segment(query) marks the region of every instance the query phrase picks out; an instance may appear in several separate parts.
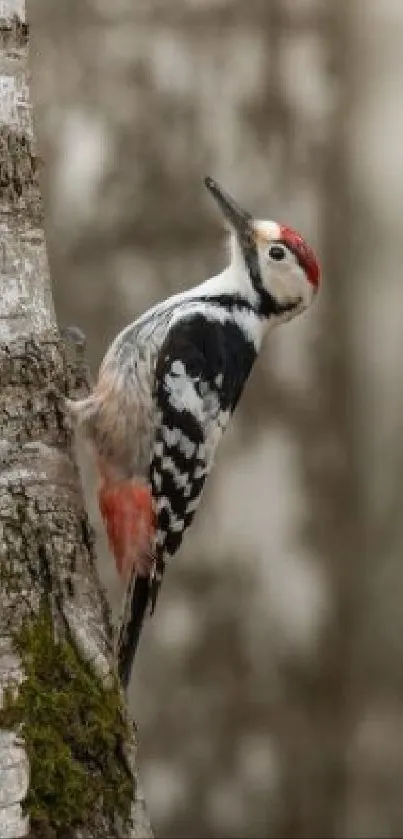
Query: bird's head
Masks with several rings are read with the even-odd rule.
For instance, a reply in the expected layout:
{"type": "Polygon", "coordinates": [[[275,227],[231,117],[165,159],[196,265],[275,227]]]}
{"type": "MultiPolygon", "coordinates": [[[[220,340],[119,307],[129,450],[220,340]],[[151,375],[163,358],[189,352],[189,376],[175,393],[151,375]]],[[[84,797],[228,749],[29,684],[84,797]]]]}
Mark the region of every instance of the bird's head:
{"type": "Polygon", "coordinates": [[[303,237],[292,229],[276,222],[255,220],[249,212],[241,208],[235,201],[214,179],[207,177],[204,183],[216,200],[233,233],[233,260],[242,260],[245,266],[262,314],[268,317],[276,316],[283,321],[288,320],[307,308],[312,302],[318,289],[320,280],[320,269],[315,254],[303,237]]]}

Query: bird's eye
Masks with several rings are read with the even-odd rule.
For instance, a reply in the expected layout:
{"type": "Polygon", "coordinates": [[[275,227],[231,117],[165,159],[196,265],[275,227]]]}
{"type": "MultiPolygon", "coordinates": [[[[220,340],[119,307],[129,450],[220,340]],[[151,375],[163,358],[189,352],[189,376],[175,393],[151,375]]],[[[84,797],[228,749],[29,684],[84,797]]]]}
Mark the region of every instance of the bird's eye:
{"type": "Polygon", "coordinates": [[[285,259],[286,255],[286,250],[282,245],[278,244],[273,244],[269,249],[269,257],[276,261],[281,261],[285,259]]]}

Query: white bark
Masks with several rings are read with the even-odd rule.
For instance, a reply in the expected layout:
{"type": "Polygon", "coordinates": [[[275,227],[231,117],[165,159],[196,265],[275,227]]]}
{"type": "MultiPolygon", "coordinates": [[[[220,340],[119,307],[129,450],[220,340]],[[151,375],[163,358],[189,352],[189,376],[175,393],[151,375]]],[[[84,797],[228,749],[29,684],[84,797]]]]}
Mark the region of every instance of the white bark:
{"type": "MultiPolygon", "coordinates": [[[[92,542],[71,449],[70,435],[63,416],[63,397],[69,385],[69,371],[55,321],[43,229],[27,72],[27,36],[24,0],[1,0],[0,7],[0,418],[0,570],[19,574],[19,587],[9,587],[2,572],[0,594],[0,710],[4,705],[5,692],[16,691],[26,677],[12,639],[27,619],[37,615],[45,593],[51,606],[55,637],[68,638],[93,674],[106,687],[111,684],[114,667],[111,636],[105,601],[96,576],[92,542]],[[25,517],[21,525],[21,508],[25,517]]],[[[31,827],[22,807],[30,781],[29,761],[20,730],[0,729],[0,839],[27,836],[31,827]]],[[[94,824],[77,827],[76,837],[109,836],[148,837],[152,834],[136,775],[134,740],[123,744],[124,761],[132,773],[134,794],[129,823],[123,824],[118,813],[112,821],[101,813],[94,816],[94,824]]]]}

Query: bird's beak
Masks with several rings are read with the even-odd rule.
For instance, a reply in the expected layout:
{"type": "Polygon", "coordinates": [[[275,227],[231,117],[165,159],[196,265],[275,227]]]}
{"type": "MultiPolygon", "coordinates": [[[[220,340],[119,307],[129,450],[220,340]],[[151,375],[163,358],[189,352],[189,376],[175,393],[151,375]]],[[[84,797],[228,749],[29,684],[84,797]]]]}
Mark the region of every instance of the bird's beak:
{"type": "Polygon", "coordinates": [[[241,240],[249,239],[252,229],[252,217],[249,212],[241,208],[231,196],[212,178],[208,176],[204,180],[205,185],[217,202],[224,216],[229,222],[232,227],[237,233],[241,240]]]}

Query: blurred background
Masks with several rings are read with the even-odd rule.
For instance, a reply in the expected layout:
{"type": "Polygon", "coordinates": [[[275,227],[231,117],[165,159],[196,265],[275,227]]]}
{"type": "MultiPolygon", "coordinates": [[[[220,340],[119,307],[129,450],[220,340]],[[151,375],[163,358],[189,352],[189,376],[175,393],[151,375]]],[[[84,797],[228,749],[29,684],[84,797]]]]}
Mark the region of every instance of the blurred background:
{"type": "MultiPolygon", "coordinates": [[[[201,181],[206,172],[216,177],[257,216],[278,219],[298,228],[318,250],[323,267],[323,288],[314,309],[271,336],[220,451],[199,513],[166,577],[155,616],[144,631],[129,696],[139,727],[141,774],[156,834],[161,837],[402,837],[403,831],[403,522],[400,510],[403,480],[402,306],[403,220],[403,4],[396,0],[95,0],[31,0],[37,129],[44,168],[47,237],[59,325],[78,324],[88,336],[88,358],[94,375],[111,338],[154,301],[199,282],[223,267],[226,257],[219,216],[201,181]]],[[[98,533],[100,572],[116,614],[122,595],[97,514],[91,465],[83,454],[82,464],[90,511],[98,533]]]]}

